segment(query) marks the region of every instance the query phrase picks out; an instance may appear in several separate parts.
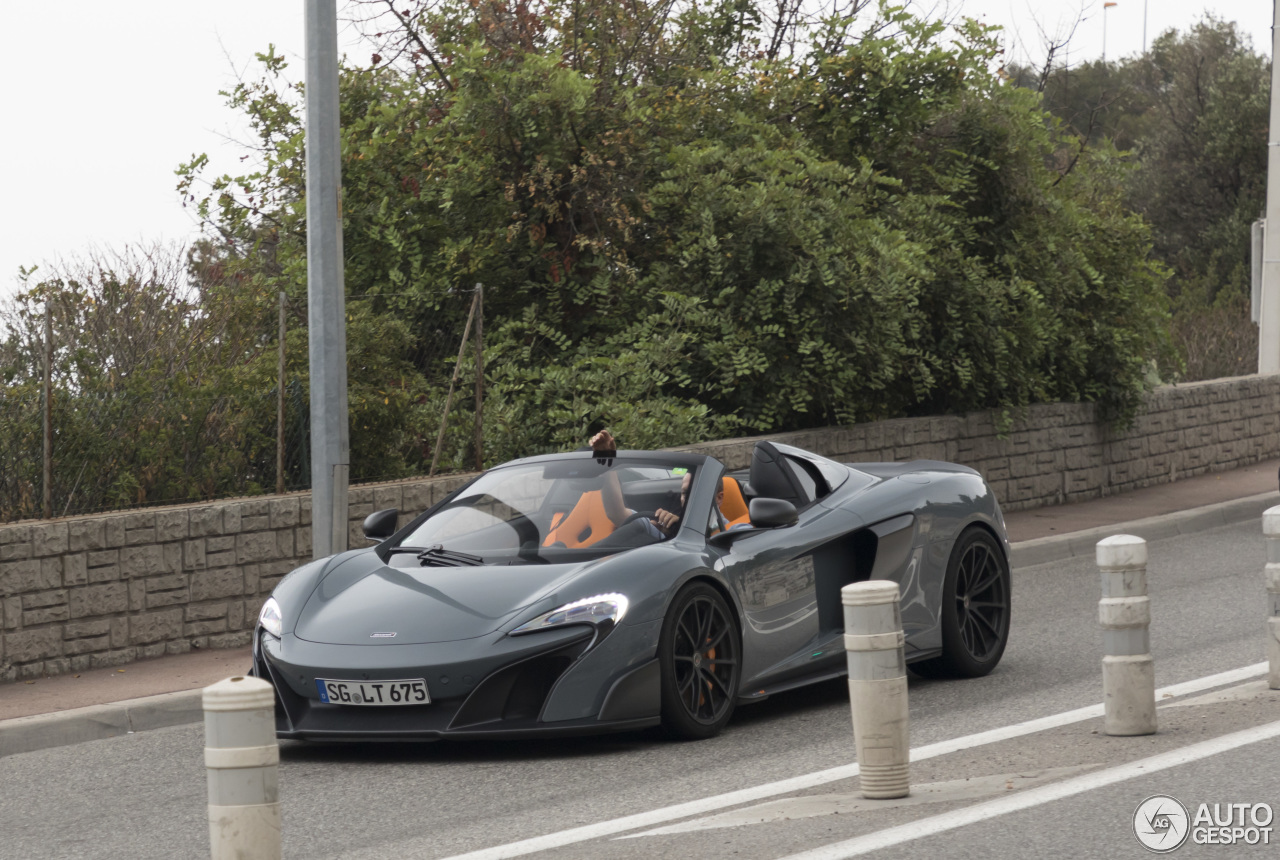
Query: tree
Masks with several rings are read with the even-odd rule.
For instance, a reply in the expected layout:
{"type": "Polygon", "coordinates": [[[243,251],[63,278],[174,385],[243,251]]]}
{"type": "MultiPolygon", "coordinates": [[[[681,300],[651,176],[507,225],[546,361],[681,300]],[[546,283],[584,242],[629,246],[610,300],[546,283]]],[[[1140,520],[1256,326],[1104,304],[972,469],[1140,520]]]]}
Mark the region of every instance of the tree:
{"type": "MultiPolygon", "coordinates": [[[[378,42],[372,66],[343,71],[344,235],[347,286],[368,314],[350,324],[405,332],[406,342],[384,332],[369,341],[388,364],[366,379],[403,379],[397,398],[370,404],[370,426],[404,427],[398,404],[413,402],[399,448],[404,469],[419,465],[440,410],[451,362],[423,358],[451,354],[471,283],[484,282],[490,415],[484,449],[493,458],[578,443],[589,425],[605,421],[634,445],[678,444],[729,431],[767,432],[844,421],[1080,398],[1099,401],[1118,414],[1132,408],[1163,333],[1162,270],[1149,260],[1147,228],[1120,204],[1123,170],[1114,151],[1101,147],[1060,170],[1053,157],[1068,142],[1030,96],[991,73],[996,48],[987,31],[970,23],[953,45],[940,27],[888,6],[867,30],[848,14],[805,21],[792,8],[745,1],[596,3],[587,16],[578,2],[446,2],[392,6],[368,25],[378,42]]],[[[268,51],[262,80],[240,84],[229,96],[255,123],[261,168],[244,176],[214,178],[208,193],[196,194],[202,159],[185,166],[182,188],[212,228],[225,271],[268,294],[281,287],[301,302],[305,245],[303,151],[297,94],[283,61],[268,51]]],[[[446,459],[465,463],[465,433],[448,436],[446,459]]]]}
{"type": "Polygon", "coordinates": [[[39,405],[44,362],[44,321],[47,307],[53,326],[52,409],[54,466],[52,492],[59,514],[255,491],[273,479],[273,432],[259,433],[253,419],[275,411],[264,389],[246,384],[245,369],[263,348],[257,329],[231,294],[215,295],[206,283],[191,280],[181,249],[157,246],[94,254],[41,271],[41,279],[7,303],[0,315],[0,351],[6,394],[18,393],[24,403],[38,407],[0,413],[0,436],[14,434],[27,442],[13,459],[26,490],[6,482],[0,501],[0,519],[33,514],[41,460],[39,405]]]}
{"type": "MultiPolygon", "coordinates": [[[[1151,224],[1154,255],[1172,271],[1167,285],[1175,315],[1173,328],[1188,377],[1195,379],[1252,372],[1256,365],[1256,330],[1249,319],[1250,225],[1264,210],[1270,81],[1268,65],[1232,23],[1208,16],[1184,32],[1170,30],[1158,36],[1147,55],[1106,63],[1093,62],[1074,68],[1056,67],[1040,80],[1032,70],[1012,69],[1015,82],[1042,87],[1044,104],[1078,140],[1058,157],[1067,162],[1081,150],[1111,144],[1127,152],[1135,167],[1124,179],[1125,202],[1151,224]]],[[[1164,372],[1176,375],[1181,371],[1167,364],[1164,372]]]]}
{"type": "Polygon", "coordinates": [[[1150,94],[1153,115],[1140,152],[1140,167],[1131,186],[1129,200],[1153,225],[1156,253],[1173,267],[1176,293],[1193,293],[1210,304],[1223,292],[1239,295],[1248,292],[1251,223],[1260,216],[1265,205],[1266,145],[1269,111],[1269,69],[1265,58],[1256,54],[1231,23],[1208,17],[1184,34],[1168,31],[1156,39],[1149,55],[1139,62],[1137,70],[1150,94]]]}

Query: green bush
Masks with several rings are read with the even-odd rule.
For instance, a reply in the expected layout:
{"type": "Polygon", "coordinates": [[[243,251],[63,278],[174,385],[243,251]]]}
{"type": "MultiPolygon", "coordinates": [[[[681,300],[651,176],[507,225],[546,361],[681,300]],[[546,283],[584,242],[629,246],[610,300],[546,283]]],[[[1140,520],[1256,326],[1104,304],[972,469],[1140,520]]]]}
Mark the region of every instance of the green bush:
{"type": "MultiPolygon", "coordinates": [[[[1043,111],[1036,95],[1000,80],[991,33],[969,23],[954,42],[940,27],[886,5],[872,30],[840,17],[773,27],[769,4],[739,1],[684,4],[600,2],[582,17],[579,4],[444,0],[377,22],[385,62],[342,70],[343,206],[353,480],[423,473],[431,457],[473,284],[485,285],[486,461],[581,444],[590,427],[606,424],[629,446],[663,446],[725,435],[1061,400],[1093,400],[1120,418],[1130,413],[1166,340],[1165,269],[1151,259],[1148,227],[1123,204],[1127,167],[1114,150],[1099,145],[1064,161],[1075,139],[1043,111]]],[[[248,337],[234,350],[211,342],[208,356],[223,362],[184,395],[210,404],[200,439],[218,439],[237,455],[181,470],[162,492],[262,489],[273,476],[274,307],[281,290],[295,309],[287,346],[290,377],[305,379],[305,191],[300,89],[282,58],[268,51],[261,80],[239,84],[228,96],[256,129],[258,166],[245,176],[205,178],[202,155],[183,167],[180,188],[215,237],[197,249],[192,265],[201,289],[189,319],[223,308],[248,337]]],[[[440,456],[448,469],[472,463],[471,352],[440,456]]],[[[171,422],[144,434],[148,462],[180,463],[173,451],[207,451],[171,422]]],[[[111,493],[132,499],[162,491],[120,483],[111,493]]],[[[177,383],[157,376],[142,396],[159,396],[177,383]]]]}

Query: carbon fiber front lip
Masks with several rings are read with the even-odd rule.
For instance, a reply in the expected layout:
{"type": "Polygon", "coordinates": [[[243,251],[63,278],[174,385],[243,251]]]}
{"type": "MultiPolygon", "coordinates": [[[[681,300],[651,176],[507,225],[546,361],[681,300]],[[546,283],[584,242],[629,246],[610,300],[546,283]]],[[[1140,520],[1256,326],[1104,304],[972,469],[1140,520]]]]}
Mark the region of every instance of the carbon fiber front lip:
{"type": "Polygon", "coordinates": [[[279,739],[332,742],[392,742],[409,740],[427,742],[442,740],[510,740],[603,734],[645,730],[661,724],[659,716],[641,719],[610,722],[587,719],[552,724],[541,723],[486,729],[469,728],[465,729],[386,732],[354,732],[315,730],[276,731],[279,739]]]}

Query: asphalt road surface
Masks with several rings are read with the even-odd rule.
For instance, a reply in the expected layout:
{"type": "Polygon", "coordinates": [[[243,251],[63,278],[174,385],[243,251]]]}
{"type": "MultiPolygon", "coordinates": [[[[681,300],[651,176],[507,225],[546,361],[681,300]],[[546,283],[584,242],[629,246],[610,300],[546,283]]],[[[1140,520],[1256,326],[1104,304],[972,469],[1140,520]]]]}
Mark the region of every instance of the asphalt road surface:
{"type": "MultiPolygon", "coordinates": [[[[673,743],[651,733],[561,741],[407,745],[282,745],[280,779],[286,858],[418,857],[444,858],[800,776],[853,762],[853,745],[846,686],[838,680],[740,708],[725,734],[707,742],[673,743]]],[[[0,858],[207,858],[202,726],[194,724],[0,759],[0,858]]],[[[1100,702],[1099,575],[1089,560],[1076,560],[1014,571],[1014,628],[1002,665],[988,678],[956,682],[911,681],[910,697],[912,749],[1100,702]]],[[[1263,660],[1265,548],[1258,523],[1246,523],[1150,544],[1151,641],[1161,688],[1263,660]]],[[[1196,784],[1205,796],[1216,791],[1224,801],[1262,799],[1280,805],[1275,773],[1280,743],[1271,738],[1135,781],[1121,783],[872,853],[884,857],[1142,856],[1143,851],[1127,830],[1133,796],[1196,784]]],[[[1242,710],[1162,708],[1162,733],[1150,739],[1108,739],[1081,757],[1068,749],[1096,735],[1087,721],[1049,734],[913,765],[913,783],[946,787],[971,776],[1028,781],[1069,778],[1083,767],[1101,767],[1280,718],[1280,705],[1263,697],[1242,710]]],[[[588,839],[555,850],[556,857],[783,857],[871,830],[934,814],[953,805],[917,806],[703,830],[694,835],[588,839]]],[[[845,805],[857,781],[844,780],[807,791],[845,805]]],[[[1186,846],[1186,856],[1224,856],[1235,849],[1186,846]]],[[[984,796],[981,781],[969,789],[974,803],[984,796]]]]}

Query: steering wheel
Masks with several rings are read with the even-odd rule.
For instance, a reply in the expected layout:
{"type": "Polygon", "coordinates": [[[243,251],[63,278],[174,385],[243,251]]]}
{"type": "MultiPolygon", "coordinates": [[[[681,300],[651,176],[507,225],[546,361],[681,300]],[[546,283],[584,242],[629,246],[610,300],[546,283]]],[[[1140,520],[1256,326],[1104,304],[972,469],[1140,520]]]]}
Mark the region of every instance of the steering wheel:
{"type": "Polygon", "coordinates": [[[656,516],[656,512],[636,511],[625,518],[616,528],[620,528],[636,520],[643,518],[652,519],[656,516]]]}

